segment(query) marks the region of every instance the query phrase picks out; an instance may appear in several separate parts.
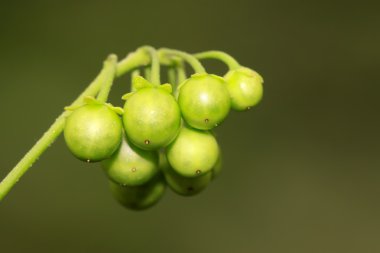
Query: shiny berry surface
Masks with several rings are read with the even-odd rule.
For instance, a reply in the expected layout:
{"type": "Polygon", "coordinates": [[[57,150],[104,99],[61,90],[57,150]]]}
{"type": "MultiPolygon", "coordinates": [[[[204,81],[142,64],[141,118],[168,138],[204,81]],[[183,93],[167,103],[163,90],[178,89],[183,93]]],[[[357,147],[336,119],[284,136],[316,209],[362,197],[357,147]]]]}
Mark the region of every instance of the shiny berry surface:
{"type": "Polygon", "coordinates": [[[134,186],[141,185],[147,182],[153,178],[159,171],[158,166],[158,155],[156,151],[151,151],[143,150],[137,147],[132,144],[124,137],[122,143],[117,151],[108,159],[102,161],[102,166],[108,177],[110,179],[119,184],[129,186],[134,186]]]}
{"type": "Polygon", "coordinates": [[[177,139],[167,148],[167,157],[170,165],[177,173],[185,177],[197,177],[207,173],[213,169],[218,159],[219,153],[219,149],[218,144],[214,136],[210,132],[194,129],[187,127],[182,127],[177,139]]]}
{"type": "Polygon", "coordinates": [[[108,158],[116,151],[120,144],[122,139],[122,130],[123,132],[122,122],[119,116],[107,106],[103,104],[87,104],[72,112],[67,119],[64,131],[64,138],[69,149],[75,156],[81,160],[89,162],[96,162],[108,158]]]}
{"type": "Polygon", "coordinates": [[[257,104],[261,101],[263,94],[263,78],[256,72],[248,68],[242,67],[241,68],[234,70],[229,71],[225,76],[226,81],[228,90],[231,96],[231,105],[234,110],[241,111],[249,109],[257,104]]]}
{"type": "Polygon", "coordinates": [[[208,130],[213,128],[222,122],[228,114],[230,109],[230,95],[227,89],[224,79],[215,75],[205,74],[196,74],[181,84],[178,97],[178,102],[180,106],[181,112],[184,119],[187,123],[194,128],[204,130],[208,130]]]}
{"type": "Polygon", "coordinates": [[[180,110],[177,103],[172,95],[162,89],[156,88],[144,88],[139,90],[128,99],[125,104],[123,119],[124,125],[128,139],[135,145],[142,149],[149,150],[154,150],[166,146],[172,142],[176,136],[179,130],[181,122],[180,110]]]}

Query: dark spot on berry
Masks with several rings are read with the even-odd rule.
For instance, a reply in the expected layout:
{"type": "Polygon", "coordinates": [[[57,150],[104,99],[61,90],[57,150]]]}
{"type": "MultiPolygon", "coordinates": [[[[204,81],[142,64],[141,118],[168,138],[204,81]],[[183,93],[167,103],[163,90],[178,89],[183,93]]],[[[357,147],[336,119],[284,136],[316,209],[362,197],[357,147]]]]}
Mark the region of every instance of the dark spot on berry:
{"type": "Polygon", "coordinates": [[[131,170],[132,172],[136,172],[137,170],[134,166],[131,170]]]}
{"type": "Polygon", "coordinates": [[[143,142],[147,145],[150,144],[150,141],[148,139],[143,142]]]}
{"type": "Polygon", "coordinates": [[[206,124],[209,122],[209,119],[206,118],[204,121],[206,124]]]}
{"type": "Polygon", "coordinates": [[[201,170],[196,170],[196,174],[198,174],[198,176],[201,172],[201,170]]]}
{"type": "Polygon", "coordinates": [[[186,189],[190,192],[194,191],[194,188],[191,186],[190,186],[186,189]]]}

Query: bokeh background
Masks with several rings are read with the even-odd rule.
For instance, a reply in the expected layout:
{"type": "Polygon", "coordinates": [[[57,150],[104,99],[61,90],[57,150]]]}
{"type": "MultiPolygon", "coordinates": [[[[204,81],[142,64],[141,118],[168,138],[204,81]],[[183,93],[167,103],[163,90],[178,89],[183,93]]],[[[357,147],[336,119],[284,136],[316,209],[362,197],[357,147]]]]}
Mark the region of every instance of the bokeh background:
{"type": "MultiPolygon", "coordinates": [[[[158,47],[170,47],[192,52],[214,49],[223,50],[235,56],[241,63],[258,71],[265,78],[265,95],[261,105],[245,113],[234,113],[216,130],[224,155],[223,173],[201,195],[188,198],[177,196],[169,190],[158,205],[144,212],[133,212],[120,207],[111,197],[104,174],[98,165],[79,162],[67,150],[61,137],[28,172],[0,205],[0,252],[184,252],[258,252],[262,253],[283,252],[333,253],[340,252],[380,252],[380,121],[379,117],[380,67],[380,5],[370,1],[242,1],[97,1],[0,1],[0,136],[1,144],[0,177],[4,176],[52,123],[57,115],[80,93],[98,72],[106,55],[112,52],[122,57],[139,46],[149,44],[158,47]]],[[[113,102],[121,104],[120,96],[129,88],[128,77],[118,82],[112,92],[113,102]]],[[[222,63],[206,60],[205,64],[212,73],[223,74],[227,69],[222,63]]]]}

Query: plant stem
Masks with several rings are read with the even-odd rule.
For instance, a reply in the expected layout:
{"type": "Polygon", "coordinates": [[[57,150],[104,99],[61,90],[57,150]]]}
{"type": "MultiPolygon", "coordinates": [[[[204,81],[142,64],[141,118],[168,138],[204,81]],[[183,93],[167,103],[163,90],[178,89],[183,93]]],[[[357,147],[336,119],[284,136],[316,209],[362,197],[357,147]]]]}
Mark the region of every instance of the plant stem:
{"type": "Polygon", "coordinates": [[[139,69],[135,69],[131,74],[131,92],[135,92],[136,90],[135,86],[134,85],[134,81],[133,81],[135,77],[140,75],[140,71],[139,69]]]}
{"type": "Polygon", "coordinates": [[[167,77],[168,83],[170,83],[171,84],[173,88],[177,85],[177,81],[176,70],[174,66],[169,66],[167,70],[167,77]]]}
{"type": "Polygon", "coordinates": [[[160,54],[161,52],[161,55],[165,55],[166,57],[177,56],[183,59],[189,63],[196,73],[206,73],[205,69],[199,61],[192,55],[178,50],[163,48],[162,47],[159,51],[160,54]]]}
{"type": "Polygon", "coordinates": [[[102,87],[97,97],[97,100],[104,103],[107,102],[108,97],[115,77],[117,66],[117,56],[113,54],[111,54],[106,60],[103,65],[104,75],[104,79],[105,79],[102,87]]]}
{"type": "Polygon", "coordinates": [[[130,53],[122,60],[118,63],[117,67],[116,76],[119,77],[131,70],[141,66],[145,66],[149,64],[150,62],[150,57],[143,48],[139,48],[134,52],[130,53]]]}
{"type": "Polygon", "coordinates": [[[152,67],[148,66],[144,68],[144,75],[145,79],[150,80],[151,80],[151,68],[152,67]]]}
{"type": "Polygon", "coordinates": [[[160,64],[158,55],[156,49],[150,46],[144,46],[140,48],[143,50],[145,50],[149,53],[151,60],[151,66],[150,77],[149,81],[153,84],[157,86],[158,85],[160,85],[160,64]]]}
{"type": "Polygon", "coordinates": [[[186,74],[185,66],[184,66],[183,62],[177,62],[176,65],[177,79],[177,85],[178,85],[185,81],[187,77],[186,74]]]}
{"type": "MultiPolygon", "coordinates": [[[[66,111],[61,114],[44,134],[8,174],[0,184],[0,203],[12,188],[26,172],[37,160],[55,140],[62,132],[64,128],[66,119],[70,112],[66,111]]],[[[116,75],[120,76],[132,69],[142,65],[146,65],[149,64],[149,57],[147,57],[146,53],[138,49],[136,52],[130,54],[117,65],[116,75]]],[[[72,106],[77,106],[82,104],[84,97],[89,96],[95,96],[99,91],[108,75],[108,70],[104,67],[95,79],[71,105],[72,106]]]]}
{"type": "Polygon", "coordinates": [[[223,62],[228,66],[230,70],[236,69],[240,67],[240,64],[230,55],[224,52],[220,51],[206,51],[204,52],[203,52],[195,54],[193,55],[198,59],[207,59],[209,58],[221,60],[223,62]]]}

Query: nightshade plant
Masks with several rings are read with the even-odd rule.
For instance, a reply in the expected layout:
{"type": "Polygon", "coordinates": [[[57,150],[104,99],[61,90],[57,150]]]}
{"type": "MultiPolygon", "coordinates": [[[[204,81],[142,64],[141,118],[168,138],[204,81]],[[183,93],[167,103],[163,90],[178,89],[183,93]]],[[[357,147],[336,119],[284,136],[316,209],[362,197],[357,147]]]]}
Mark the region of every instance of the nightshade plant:
{"type": "Polygon", "coordinates": [[[142,46],[118,62],[116,55],[110,55],[104,62],[103,67],[98,75],[83,92],[56,120],[41,138],[9,173],[0,184],[0,201],[4,198],[13,186],[63,131],[68,148],[75,157],[86,162],[100,162],[108,179],[112,195],[121,204],[129,209],[138,210],[145,209],[157,203],[164,193],[167,184],[174,192],[184,196],[194,195],[202,191],[220,172],[222,164],[221,150],[212,131],[228,116],[230,109],[241,111],[247,110],[256,105],[261,100],[263,93],[263,79],[257,72],[241,65],[231,56],[221,51],[208,51],[192,55],[181,51],[164,48],[157,50],[149,46],[142,46]],[[123,108],[114,106],[107,102],[110,91],[115,79],[125,74],[132,70],[131,91],[122,97],[125,103],[123,108]],[[224,77],[208,73],[198,60],[214,58],[227,64],[229,70],[224,77]],[[167,66],[169,83],[160,84],[160,65],[167,66]],[[193,68],[195,73],[187,77],[185,69],[185,62],[193,68]]]}

